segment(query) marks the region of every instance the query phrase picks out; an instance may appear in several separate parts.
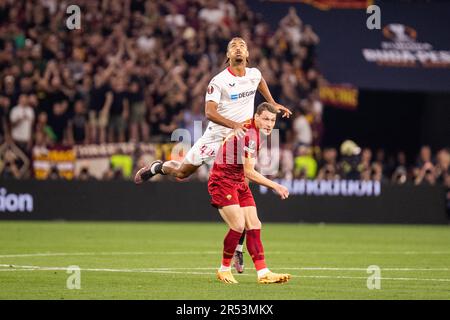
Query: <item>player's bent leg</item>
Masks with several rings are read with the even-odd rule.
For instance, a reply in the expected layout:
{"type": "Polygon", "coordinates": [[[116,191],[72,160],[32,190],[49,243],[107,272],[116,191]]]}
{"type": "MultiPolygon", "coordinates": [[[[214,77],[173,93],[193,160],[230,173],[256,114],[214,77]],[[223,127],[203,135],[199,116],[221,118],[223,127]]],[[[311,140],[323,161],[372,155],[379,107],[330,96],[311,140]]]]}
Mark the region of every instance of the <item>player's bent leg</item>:
{"type": "Polygon", "coordinates": [[[219,208],[219,212],[224,220],[230,228],[224,239],[223,255],[222,260],[221,266],[217,272],[217,279],[225,283],[230,284],[238,283],[234,277],[231,272],[231,261],[236,247],[242,235],[242,233],[245,227],[245,220],[243,214],[239,205],[232,205],[219,208]]]}
{"type": "Polygon", "coordinates": [[[177,161],[173,160],[165,162],[164,162],[162,166],[162,170],[163,174],[170,175],[177,178],[182,179],[186,178],[193,174],[200,166],[197,166],[189,163],[185,161],[181,163],[177,161]]]}
{"type": "Polygon", "coordinates": [[[168,161],[164,162],[160,160],[156,160],[150,164],[141,168],[136,174],[134,180],[136,184],[140,184],[149,180],[154,176],[158,174],[166,175],[170,175],[178,178],[183,179],[188,177],[197,170],[199,166],[196,166],[185,162],[181,163],[177,161],[173,160],[168,161]]]}

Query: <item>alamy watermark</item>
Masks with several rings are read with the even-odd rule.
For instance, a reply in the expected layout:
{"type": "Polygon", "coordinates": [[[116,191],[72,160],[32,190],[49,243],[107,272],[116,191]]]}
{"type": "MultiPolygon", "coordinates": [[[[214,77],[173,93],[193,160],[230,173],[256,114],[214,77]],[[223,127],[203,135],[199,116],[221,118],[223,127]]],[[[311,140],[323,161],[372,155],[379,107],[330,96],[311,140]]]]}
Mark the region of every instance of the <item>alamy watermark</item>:
{"type": "Polygon", "coordinates": [[[366,13],[371,15],[367,18],[366,25],[369,30],[373,30],[375,29],[380,30],[381,28],[381,10],[379,6],[375,5],[371,5],[366,9],[366,13]]]}
{"type": "Polygon", "coordinates": [[[367,273],[372,275],[367,278],[367,288],[370,290],[377,289],[381,289],[381,270],[379,266],[375,265],[372,265],[367,268],[367,273]]]}
{"type": "Polygon", "coordinates": [[[77,289],[81,289],[81,271],[80,267],[75,265],[72,265],[67,268],[67,274],[71,274],[70,275],[67,279],[66,284],[67,289],[72,290],[77,289]]]}
{"type": "Polygon", "coordinates": [[[75,5],[71,5],[67,7],[66,12],[66,13],[71,15],[67,17],[66,22],[66,27],[70,30],[77,30],[81,29],[81,10],[79,6],[75,5]]]}
{"type": "MultiPolygon", "coordinates": [[[[260,173],[264,175],[274,175],[278,173],[280,162],[280,138],[279,129],[273,129],[269,136],[261,133],[254,129],[249,129],[246,133],[246,137],[235,140],[233,134],[217,139],[212,137],[209,143],[200,144],[195,152],[199,154],[201,158],[215,158],[215,163],[220,164],[243,164],[243,158],[251,156],[257,158],[257,164],[260,173]],[[216,140],[223,141],[220,145],[211,140],[216,140]],[[222,153],[218,156],[221,146],[223,146],[222,153]],[[262,147],[258,150],[258,145],[262,147]]],[[[171,159],[177,159],[186,155],[193,145],[202,135],[202,121],[194,121],[193,138],[190,131],[186,129],[180,128],[173,131],[171,137],[171,141],[179,142],[172,148],[171,159]]]]}

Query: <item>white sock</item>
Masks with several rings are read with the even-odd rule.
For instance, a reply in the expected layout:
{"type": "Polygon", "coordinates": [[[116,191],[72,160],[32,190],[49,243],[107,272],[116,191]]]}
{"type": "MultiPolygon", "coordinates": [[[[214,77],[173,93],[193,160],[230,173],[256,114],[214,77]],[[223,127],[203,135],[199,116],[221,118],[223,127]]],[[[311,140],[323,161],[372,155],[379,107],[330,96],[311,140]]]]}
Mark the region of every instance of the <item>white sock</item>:
{"type": "Polygon", "coordinates": [[[271,271],[267,268],[263,268],[265,269],[262,269],[258,271],[257,272],[258,278],[260,278],[267,274],[267,273],[271,271]]]}
{"type": "Polygon", "coordinates": [[[228,266],[228,267],[221,264],[220,268],[219,269],[220,272],[231,271],[231,266],[228,266]]]}
{"type": "Polygon", "coordinates": [[[236,251],[243,252],[243,245],[239,245],[241,244],[237,245],[236,250],[236,251]]]}
{"type": "Polygon", "coordinates": [[[155,166],[159,164],[159,162],[154,163],[151,167],[150,170],[152,174],[156,174],[155,170],[155,166]]]}

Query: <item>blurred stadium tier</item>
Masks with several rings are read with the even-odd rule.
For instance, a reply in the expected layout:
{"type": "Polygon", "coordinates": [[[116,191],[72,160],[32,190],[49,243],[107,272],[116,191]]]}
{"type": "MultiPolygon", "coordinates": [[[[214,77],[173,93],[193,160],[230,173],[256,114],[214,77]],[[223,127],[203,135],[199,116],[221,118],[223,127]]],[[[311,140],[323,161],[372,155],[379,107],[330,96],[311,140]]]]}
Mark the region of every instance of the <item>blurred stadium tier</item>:
{"type": "MultiPolygon", "coordinates": [[[[0,244],[0,299],[57,299],[61,298],[128,299],[449,299],[450,145],[450,1],[418,0],[281,0],[74,0],[69,3],[81,9],[67,13],[68,1],[50,0],[0,0],[0,244]],[[278,118],[271,142],[263,146],[256,170],[267,169],[267,177],[290,189],[288,200],[280,202],[270,190],[251,184],[267,238],[267,260],[278,270],[293,273],[293,281],[265,292],[257,286],[251,267],[236,278],[245,285],[225,291],[214,280],[224,225],[219,225],[220,217],[210,205],[206,185],[211,167],[204,165],[185,181],[160,174],[138,187],[131,182],[138,169],[156,159],[181,161],[206,128],[205,97],[210,80],[227,67],[227,43],[234,37],[243,37],[249,50],[249,67],[259,68],[275,101],[293,111],[291,118],[278,118]],[[83,273],[82,290],[65,290],[68,265],[78,265],[83,273]],[[379,266],[382,271],[382,290],[371,290],[366,287],[369,265],[379,266]],[[380,28],[368,28],[368,5],[381,7],[380,28]]],[[[265,100],[257,91],[254,106],[265,100]]],[[[246,267],[251,265],[250,257],[245,256],[246,267]]]]}
{"type": "MultiPolygon", "coordinates": [[[[446,3],[359,1],[247,1],[137,1],[76,1],[83,18],[80,31],[65,28],[68,15],[63,4],[53,0],[41,2],[4,0],[0,6],[0,153],[0,174],[4,179],[89,178],[130,178],[143,161],[139,154],[108,153],[108,163],[85,159],[76,152],[82,147],[105,150],[115,143],[150,143],[152,149],[162,149],[171,139],[171,133],[177,128],[186,128],[195,142],[196,124],[204,129],[206,124],[203,109],[206,84],[224,65],[226,44],[232,36],[241,35],[249,44],[251,65],[261,70],[276,100],[293,110],[295,117],[279,122],[282,160],[277,176],[281,178],[303,178],[302,157],[310,156],[308,163],[318,168],[308,174],[308,178],[322,178],[325,171],[337,178],[348,178],[341,168],[341,156],[338,152],[330,162],[324,159],[326,150],[337,149],[344,140],[352,139],[362,148],[380,156],[366,159],[351,178],[366,179],[366,171],[382,170],[375,178],[387,182],[446,184],[449,162],[449,82],[448,59],[450,52],[442,30],[449,30],[446,3]],[[371,4],[383,5],[382,27],[379,31],[366,29],[364,7],[371,4]],[[434,178],[424,180],[419,173],[426,162],[432,162],[434,178]],[[421,146],[430,146],[432,156],[426,161],[419,156],[421,146]],[[401,67],[399,51],[410,55],[415,67],[408,63],[401,67]],[[381,59],[393,58],[397,66],[375,59],[375,55],[381,59]],[[299,154],[299,145],[307,146],[307,154],[299,154]],[[397,179],[398,171],[406,172],[405,178],[397,179]]],[[[194,178],[206,180],[208,170],[201,170],[194,178]]]]}

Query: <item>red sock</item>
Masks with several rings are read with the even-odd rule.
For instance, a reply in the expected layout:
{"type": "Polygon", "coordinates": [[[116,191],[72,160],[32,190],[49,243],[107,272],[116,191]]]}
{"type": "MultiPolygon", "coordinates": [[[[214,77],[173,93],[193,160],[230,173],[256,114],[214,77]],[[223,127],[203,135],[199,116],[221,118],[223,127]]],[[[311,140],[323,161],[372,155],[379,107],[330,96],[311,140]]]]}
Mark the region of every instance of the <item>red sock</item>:
{"type": "Polygon", "coordinates": [[[261,229],[253,229],[251,230],[247,230],[246,234],[247,240],[246,242],[248,251],[254,263],[255,267],[257,271],[266,268],[266,265],[264,255],[264,249],[261,240],[261,229]]]}
{"type": "Polygon", "coordinates": [[[241,237],[242,233],[230,229],[226,236],[225,235],[224,244],[223,257],[222,261],[222,265],[228,267],[231,265],[231,261],[234,254],[235,249],[238,244],[241,237]]]}

